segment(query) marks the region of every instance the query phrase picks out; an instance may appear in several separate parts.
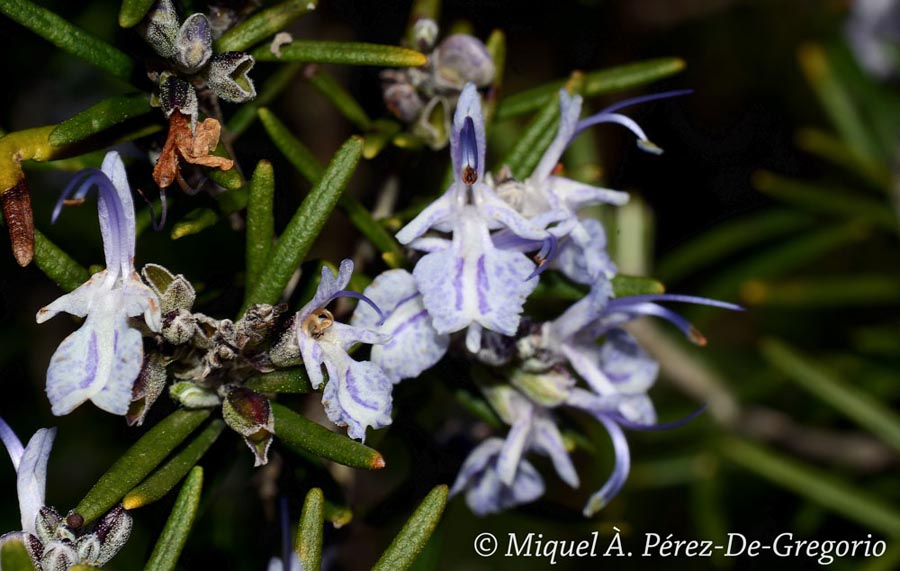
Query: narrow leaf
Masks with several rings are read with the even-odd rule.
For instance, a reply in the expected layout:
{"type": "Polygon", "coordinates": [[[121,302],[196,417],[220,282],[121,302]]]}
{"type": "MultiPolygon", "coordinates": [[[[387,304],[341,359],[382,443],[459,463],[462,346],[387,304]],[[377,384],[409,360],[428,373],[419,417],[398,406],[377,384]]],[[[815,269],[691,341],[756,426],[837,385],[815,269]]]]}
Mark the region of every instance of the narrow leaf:
{"type": "Polygon", "coordinates": [[[199,504],[203,481],[203,469],[199,466],[192,469],[179,493],[172,511],[145,567],[145,571],[171,571],[175,569],[177,562],[194,522],[199,504]]]}
{"type": "Polygon", "coordinates": [[[119,25],[123,28],[130,28],[140,23],[148,11],[156,0],[123,0],[118,17],[119,25]]]}
{"type": "MultiPolygon", "coordinates": [[[[235,165],[230,170],[223,170],[216,168],[209,170],[209,178],[218,185],[230,191],[237,191],[243,187],[244,181],[240,171],[235,165]]],[[[217,147],[212,154],[216,156],[232,159],[224,144],[220,141],[217,147]]]]}
{"type": "Polygon", "coordinates": [[[339,112],[349,121],[361,130],[366,131],[371,127],[372,121],[360,105],[346,89],[334,79],[332,75],[321,69],[316,69],[307,78],[311,85],[332,103],[339,112]]]}
{"type": "Polygon", "coordinates": [[[219,217],[213,209],[205,208],[197,208],[189,212],[180,220],[174,224],[170,233],[170,239],[177,240],[189,236],[197,234],[208,228],[213,226],[219,221],[219,217]]]}
{"type": "Polygon", "coordinates": [[[613,292],[616,298],[622,297],[649,294],[660,294],[665,292],[665,286],[660,282],[652,278],[619,274],[612,279],[613,292]]]}
{"type": "Polygon", "coordinates": [[[861,524],[864,529],[876,531],[895,537],[900,535],[900,514],[883,500],[836,478],[831,474],[804,464],[755,444],[735,438],[729,438],[723,442],[719,452],[727,459],[795,493],[861,524]]]}
{"type": "Polygon", "coordinates": [[[89,271],[76,262],[66,253],[52,242],[39,230],[35,229],[34,260],[38,268],[42,271],[54,282],[67,292],[72,291],[87,281],[90,276],[89,271]]]}
{"type": "Polygon", "coordinates": [[[199,461],[221,434],[225,425],[221,419],[215,419],[182,450],[175,455],[165,464],[140,484],[130,491],[123,499],[123,507],[128,510],[136,509],[162,499],[172,489],[178,484],[199,461]]]}
{"type": "Polygon", "coordinates": [[[679,280],[700,269],[714,265],[729,256],[746,248],[796,232],[812,225],[813,221],[809,216],[794,211],[778,210],[768,210],[734,220],[730,220],[697,236],[664,256],[655,273],[668,282],[679,280]]]}
{"type": "Polygon", "coordinates": [[[203,410],[194,411],[177,410],[160,422],[144,435],[121,456],[98,481],[74,510],[83,517],[86,523],[95,519],[110,509],[130,490],[151,472],[209,416],[209,411],[203,410]]]}
{"type": "MultiPolygon", "coordinates": [[[[324,169],[308,148],[294,136],[279,119],[266,109],[260,109],[259,113],[260,119],[275,145],[305,179],[316,185],[322,176],[324,169]]],[[[400,267],[405,261],[405,253],[397,241],[378,221],[374,219],[369,211],[353,198],[342,194],[339,199],[338,205],[358,230],[371,241],[382,254],[383,260],[392,268],[400,267]]]]}
{"type": "Polygon", "coordinates": [[[352,467],[366,469],[382,469],[386,463],[379,452],[349,438],[341,434],[335,433],[281,405],[273,402],[271,406],[275,421],[275,432],[277,437],[289,447],[352,467]]]}
{"type": "MultiPolygon", "coordinates": [[[[659,58],[586,73],[582,95],[589,97],[634,88],[678,73],[684,69],[685,63],[681,58],[659,58]]],[[[565,83],[562,79],[502,99],[497,109],[496,118],[499,121],[536,111],[544,107],[547,103],[565,83]]]]}
{"type": "Polygon", "coordinates": [[[308,493],[305,499],[297,533],[295,543],[296,552],[304,569],[316,570],[321,568],[324,519],[324,496],[321,488],[313,488],[308,493]]]}
{"type": "Polygon", "coordinates": [[[0,569],[7,571],[34,571],[32,561],[22,539],[18,537],[14,538],[10,538],[0,541],[0,569]]]}
{"type": "Polygon", "coordinates": [[[859,112],[846,88],[834,74],[826,52],[821,45],[809,44],[802,47],[797,54],[803,71],[830,119],[846,143],[852,147],[862,157],[876,157],[879,153],[878,144],[867,130],[859,112]]]}
{"type": "Polygon", "coordinates": [[[741,298],[748,304],[772,307],[797,308],[841,307],[854,306],[858,307],[895,306],[900,305],[900,275],[855,274],[848,276],[822,276],[814,278],[779,281],[754,280],[746,282],[741,289],[741,298]]]}
{"type": "MultiPolygon", "coordinates": [[[[288,0],[261,11],[224,33],[215,43],[216,52],[244,51],[268,37],[276,33],[295,20],[311,11],[315,10],[318,0],[288,0]]],[[[259,48],[270,52],[270,47],[267,45],[259,48]]]]}
{"type": "Polygon", "coordinates": [[[892,410],[867,394],[857,386],[848,385],[826,368],[815,363],[808,357],[780,340],[770,339],[763,341],[761,345],[762,352],[767,361],[790,379],[861,426],[869,430],[895,449],[900,451],[900,417],[892,410]]]}
{"type": "Polygon", "coordinates": [[[892,232],[896,230],[897,222],[894,212],[885,204],[867,197],[861,192],[817,184],[811,184],[804,181],[783,177],[767,171],[760,171],[754,174],[753,182],[757,189],[777,199],[797,206],[806,211],[847,218],[858,218],[875,224],[892,232]]]}
{"type": "Polygon", "coordinates": [[[363,153],[364,158],[370,160],[379,155],[389,142],[401,131],[402,127],[398,122],[386,119],[377,119],[373,124],[373,129],[366,133],[366,141],[363,153]]]}
{"type": "Polygon", "coordinates": [[[285,89],[301,68],[301,64],[288,64],[279,67],[260,87],[256,98],[242,105],[226,123],[225,131],[222,136],[232,142],[244,132],[255,120],[259,109],[272,103],[285,89]]]}
{"type": "Polygon", "coordinates": [[[147,114],[152,110],[148,95],[144,93],[137,93],[113,97],[96,104],[61,123],[51,133],[49,139],[50,145],[59,146],[74,143],[80,141],[132,118],[147,114]]]}
{"type": "Polygon", "coordinates": [[[379,560],[373,567],[373,571],[402,571],[409,568],[414,562],[417,556],[424,548],[437,526],[445,508],[448,495],[448,489],[446,485],[441,485],[434,488],[426,497],[398,534],[379,560]]]}
{"type": "Polygon", "coordinates": [[[247,380],[244,386],[259,393],[288,393],[299,394],[312,392],[312,388],[307,374],[304,367],[293,368],[280,370],[255,376],[247,380]]]}
{"type": "Polygon", "coordinates": [[[341,42],[297,40],[280,47],[281,56],[277,56],[266,46],[262,46],[252,52],[253,57],[260,61],[287,61],[311,63],[322,63],[394,67],[418,67],[427,64],[427,57],[421,52],[396,46],[354,42],[341,42]]]}
{"type": "Polygon", "coordinates": [[[4,0],[0,5],[0,12],[44,38],[61,49],[70,53],[113,75],[123,79],[129,79],[134,66],[131,58],[121,51],[93,35],[70,23],[56,14],[27,0],[4,0]]]}
{"type": "Polygon", "coordinates": [[[256,283],[271,250],[274,236],[274,190],[275,184],[273,168],[269,161],[263,160],[258,163],[251,180],[246,220],[246,283],[256,283]]]}
{"type": "Polygon", "coordinates": [[[341,194],[352,176],[360,159],[363,145],[363,138],[354,136],[349,139],[337,152],[319,180],[301,204],[281,236],[262,272],[259,282],[248,297],[248,304],[257,303],[277,303],[290,277],[305,257],[337,203],[341,194]]]}
{"type": "Polygon", "coordinates": [[[836,136],[817,129],[807,128],[799,130],[796,136],[797,145],[805,151],[811,153],[842,167],[858,175],[884,192],[888,192],[891,186],[892,176],[890,169],[880,161],[859,154],[842,140],[836,136]]]}
{"type": "MultiPolygon", "coordinates": [[[[523,132],[512,149],[502,163],[508,166],[516,178],[523,180],[532,172],[556,135],[560,117],[558,93],[554,93],[545,103],[523,132]]],[[[567,88],[571,93],[577,91],[582,79],[580,75],[575,73],[569,83],[567,88]]]]}

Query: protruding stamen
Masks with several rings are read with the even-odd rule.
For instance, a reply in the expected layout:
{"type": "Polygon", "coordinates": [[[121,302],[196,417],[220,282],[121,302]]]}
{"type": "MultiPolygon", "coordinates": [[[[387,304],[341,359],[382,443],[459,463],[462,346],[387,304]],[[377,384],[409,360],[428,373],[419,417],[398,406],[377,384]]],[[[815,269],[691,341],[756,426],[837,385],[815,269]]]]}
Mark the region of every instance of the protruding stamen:
{"type": "Polygon", "coordinates": [[[161,209],[159,218],[156,217],[155,210],[152,203],[141,189],[137,188],[137,192],[149,207],[151,216],[151,224],[154,230],[158,232],[164,228],[167,217],[167,206],[165,188],[160,188],[161,209]]]}
{"type": "Polygon", "coordinates": [[[347,290],[341,290],[332,296],[331,300],[341,297],[350,297],[362,301],[374,309],[379,314],[379,319],[376,323],[377,326],[381,326],[385,322],[386,317],[382,310],[378,306],[375,302],[366,296],[360,293],[347,290]]]}
{"type": "Polygon", "coordinates": [[[460,175],[463,182],[468,185],[474,184],[478,178],[478,149],[474,122],[472,118],[468,116],[463,120],[463,125],[460,131],[461,169],[460,175]]]}
{"type": "Polygon", "coordinates": [[[639,431],[659,431],[673,429],[682,426],[686,424],[704,412],[708,408],[704,405],[682,419],[666,423],[652,424],[641,424],[627,419],[618,412],[610,413],[610,415],[617,423],[626,428],[639,431]]]}
{"type": "Polygon", "coordinates": [[[553,234],[548,234],[548,236],[544,241],[540,251],[536,254],[535,259],[537,266],[533,272],[525,279],[527,281],[539,275],[547,269],[556,256],[558,251],[558,240],[553,234]]]}

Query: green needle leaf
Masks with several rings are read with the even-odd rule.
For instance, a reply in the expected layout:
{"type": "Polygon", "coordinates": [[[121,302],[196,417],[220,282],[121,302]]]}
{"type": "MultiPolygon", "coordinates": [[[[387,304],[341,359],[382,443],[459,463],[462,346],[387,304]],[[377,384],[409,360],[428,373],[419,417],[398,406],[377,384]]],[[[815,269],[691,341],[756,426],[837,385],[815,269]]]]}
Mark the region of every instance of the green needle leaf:
{"type": "Polygon", "coordinates": [[[215,419],[189,444],[149,477],[127,494],[123,499],[123,507],[128,510],[135,509],[157,501],[162,498],[181,481],[188,472],[194,467],[222,433],[225,423],[219,419],[215,419]]]}
{"type": "Polygon", "coordinates": [[[305,257],[337,203],[340,196],[351,178],[360,159],[364,142],[361,137],[354,136],[349,139],[337,152],[321,177],[301,204],[281,236],[261,274],[259,282],[248,297],[247,305],[255,303],[277,303],[290,277],[305,257]]]}
{"type": "Polygon", "coordinates": [[[613,291],[616,298],[622,297],[649,294],[661,294],[665,292],[665,286],[659,281],[649,277],[633,276],[618,274],[612,280],[613,291]]]}
{"type": "Polygon", "coordinates": [[[72,291],[90,279],[89,271],[76,262],[66,253],[52,242],[39,230],[35,229],[34,260],[38,268],[63,289],[68,292],[72,291]]]}
{"type": "Polygon", "coordinates": [[[900,513],[891,508],[885,501],[836,478],[832,475],[747,441],[730,437],[721,444],[720,453],[726,458],[748,470],[758,474],[775,483],[861,524],[866,529],[880,532],[895,537],[900,536],[900,513]]]}
{"type": "Polygon", "coordinates": [[[313,488],[308,493],[305,499],[302,513],[295,541],[295,549],[304,569],[316,570],[321,568],[324,518],[324,496],[321,488],[313,488]]]}
{"type": "MultiPolygon", "coordinates": [[[[295,20],[311,11],[315,10],[318,0],[289,0],[261,11],[224,33],[215,43],[216,52],[244,51],[268,37],[276,33],[295,20]]],[[[262,46],[261,50],[270,51],[269,46],[262,46]]]]}
{"type": "Polygon", "coordinates": [[[172,511],[145,567],[145,571],[170,571],[175,569],[178,559],[189,534],[196,516],[202,491],[203,475],[203,469],[198,466],[192,469],[179,493],[172,511]]]}
{"type": "Polygon", "coordinates": [[[120,501],[123,496],[150,473],[208,417],[211,412],[204,410],[177,410],[161,421],[143,436],[122,455],[97,482],[74,510],[84,518],[86,524],[103,514],[120,501]]]}
{"type": "MultiPolygon", "coordinates": [[[[338,205],[358,230],[371,241],[382,254],[382,258],[391,268],[401,267],[405,261],[405,254],[403,249],[392,235],[376,220],[372,217],[371,212],[350,196],[340,195],[338,205]]],[[[292,135],[285,125],[267,109],[260,109],[259,114],[261,122],[272,140],[278,148],[304,178],[315,185],[321,179],[323,172],[322,166],[305,145],[292,135]]]]}
{"type": "Polygon", "coordinates": [[[372,470],[384,468],[385,464],[383,457],[379,452],[345,436],[331,431],[320,425],[307,419],[284,406],[273,402],[271,406],[275,421],[275,435],[290,448],[334,461],[352,467],[372,470]]]}
{"type": "Polygon", "coordinates": [[[95,105],[59,124],[51,133],[49,139],[50,144],[54,146],[60,146],[80,141],[125,121],[132,118],[147,114],[152,110],[149,100],[149,95],[142,93],[134,93],[110,98],[95,105]]]}
{"type": "Polygon", "coordinates": [[[246,381],[244,386],[259,393],[277,393],[302,394],[311,392],[312,388],[307,374],[304,367],[293,368],[280,370],[252,377],[246,381]]]}
{"type": "Polygon", "coordinates": [[[0,569],[7,571],[34,571],[32,561],[21,538],[5,539],[0,546],[0,569]]]}
{"type": "Polygon", "coordinates": [[[755,280],[746,282],[741,289],[741,299],[749,304],[773,307],[796,308],[841,307],[855,306],[869,308],[880,306],[900,306],[900,275],[855,274],[847,276],[819,276],[815,278],[769,281],[755,280]]]}
{"type": "Polygon", "coordinates": [[[123,28],[130,28],[140,23],[148,11],[156,0],[123,0],[120,10],[119,17],[119,25],[123,28]]]}
{"type": "Polygon", "coordinates": [[[398,534],[379,560],[373,567],[373,571],[402,571],[409,568],[414,562],[419,553],[423,550],[439,522],[447,502],[448,494],[448,489],[446,485],[441,485],[434,488],[426,497],[398,534]]]}
{"type": "Polygon", "coordinates": [[[253,57],[260,61],[273,61],[338,64],[395,67],[418,67],[427,64],[427,57],[421,52],[396,46],[354,42],[340,42],[297,40],[280,47],[281,56],[277,56],[271,51],[269,46],[261,46],[252,52],[253,57]]]}
{"type": "Polygon", "coordinates": [[[261,86],[255,99],[242,105],[232,117],[226,122],[226,126],[222,136],[232,142],[244,132],[256,119],[258,110],[273,102],[289,84],[302,67],[300,64],[288,64],[279,67],[261,86]]]}
{"type": "Polygon", "coordinates": [[[360,105],[346,89],[329,74],[321,69],[317,69],[307,78],[311,85],[331,102],[345,118],[362,131],[368,130],[372,125],[372,121],[360,105]]]}
{"type": "Polygon", "coordinates": [[[827,369],[815,363],[808,357],[780,340],[768,339],[762,342],[761,351],[770,364],[779,370],[790,379],[858,424],[872,432],[896,450],[900,451],[900,416],[867,394],[858,387],[847,384],[827,369]]]}
{"type": "MultiPolygon", "coordinates": [[[[684,69],[685,63],[681,58],[659,58],[591,72],[585,74],[582,95],[589,97],[620,91],[640,86],[678,73],[684,69]]],[[[543,108],[566,82],[561,80],[503,98],[497,109],[496,120],[500,121],[535,111],[543,108]]]]}
{"type": "Polygon", "coordinates": [[[251,180],[246,220],[246,283],[256,283],[268,257],[271,249],[274,235],[274,192],[275,184],[273,167],[269,161],[263,160],[258,163],[251,180]]]}
{"type": "Polygon", "coordinates": [[[813,221],[810,217],[794,211],[776,210],[767,210],[763,212],[726,222],[699,235],[665,256],[655,272],[666,282],[677,281],[704,267],[708,267],[741,250],[760,243],[787,235],[811,226],[813,221]]]}
{"type": "Polygon", "coordinates": [[[174,241],[189,236],[197,234],[208,228],[213,226],[219,221],[219,217],[213,209],[205,208],[197,208],[187,213],[182,220],[180,220],[174,224],[170,233],[170,238],[174,241]]]}
{"type": "Polygon", "coordinates": [[[4,0],[0,5],[0,12],[62,49],[119,78],[129,79],[133,69],[133,63],[130,57],[121,51],[67,21],[56,14],[27,0],[4,0]]]}

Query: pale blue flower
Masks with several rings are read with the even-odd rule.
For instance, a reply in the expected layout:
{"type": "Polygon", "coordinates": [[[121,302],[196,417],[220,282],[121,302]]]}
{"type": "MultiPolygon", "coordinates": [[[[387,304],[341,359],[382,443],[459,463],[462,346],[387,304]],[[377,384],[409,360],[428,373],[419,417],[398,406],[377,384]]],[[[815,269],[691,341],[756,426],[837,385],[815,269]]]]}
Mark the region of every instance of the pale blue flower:
{"type": "Polygon", "coordinates": [[[129,318],[143,314],[147,326],[154,332],[160,329],[160,306],[156,294],[141,281],[134,268],[135,232],[135,214],[126,173],[120,156],[111,150],[104,159],[101,169],[85,169],[66,189],[54,213],[54,219],[59,213],[64,200],[71,196],[80,201],[92,187],[98,188],[98,212],[107,268],[93,275],[88,282],[43,308],[37,314],[37,322],[41,323],[61,312],[86,318],[82,326],[63,341],[52,357],[47,374],[47,393],[55,415],[66,415],[87,400],[93,401],[99,408],[118,415],[126,415],[132,396],[132,387],[140,371],[143,358],[142,334],[129,324],[129,318]]]}
{"type": "Polygon", "coordinates": [[[900,0],[854,0],[844,31],[848,43],[861,67],[877,78],[882,80],[897,76],[900,71],[900,0]]]}
{"type": "Polygon", "coordinates": [[[352,438],[364,440],[367,427],[381,428],[391,423],[391,394],[393,386],[391,380],[379,366],[369,361],[355,361],[347,352],[355,343],[382,344],[390,341],[390,335],[337,322],[326,308],[331,301],[342,296],[355,297],[377,308],[367,297],[345,290],[353,271],[353,261],[346,259],[341,262],[337,275],[325,266],[322,270],[321,280],[313,297],[295,316],[295,333],[300,352],[313,388],[318,388],[324,381],[322,364],[328,373],[329,380],[325,387],[322,401],[328,418],[338,426],[348,426],[348,433],[352,438]]]}
{"type": "Polygon", "coordinates": [[[529,221],[503,201],[484,180],[484,165],[486,142],[480,98],[474,85],[468,84],[462,92],[455,115],[451,138],[451,153],[455,180],[443,196],[427,207],[396,235],[399,242],[428,253],[417,263],[413,273],[425,307],[432,318],[432,323],[437,333],[448,334],[468,328],[465,345],[474,353],[479,348],[482,328],[512,336],[517,329],[524,301],[537,285],[535,264],[524,252],[497,247],[492,238],[492,231],[506,229],[515,237],[540,244],[553,238],[544,228],[529,221]],[[422,235],[431,230],[452,235],[448,238],[422,235]]]}
{"type": "MultiPolygon", "coordinates": [[[[414,276],[402,268],[382,272],[362,293],[384,312],[384,320],[380,330],[392,336],[389,341],[372,347],[370,360],[382,369],[392,382],[397,383],[406,378],[413,378],[434,365],[443,357],[449,345],[449,335],[438,333],[432,325],[432,319],[425,308],[422,296],[418,291],[414,276]]],[[[371,307],[365,304],[358,304],[350,323],[357,327],[370,328],[377,327],[381,316],[371,307]]]]}
{"type": "Polygon", "coordinates": [[[21,442],[6,422],[0,417],[0,437],[12,462],[17,475],[17,490],[21,521],[21,532],[37,535],[36,522],[40,510],[45,504],[45,496],[47,465],[56,432],[55,428],[38,430],[24,447],[21,442]]]}

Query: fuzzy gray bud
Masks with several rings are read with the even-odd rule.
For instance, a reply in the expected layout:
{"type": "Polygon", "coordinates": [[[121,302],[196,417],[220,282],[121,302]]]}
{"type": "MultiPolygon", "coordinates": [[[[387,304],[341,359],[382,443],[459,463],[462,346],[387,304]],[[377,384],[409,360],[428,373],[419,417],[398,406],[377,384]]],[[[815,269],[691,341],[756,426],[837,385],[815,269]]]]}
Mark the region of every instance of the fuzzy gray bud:
{"type": "Polygon", "coordinates": [[[178,15],[171,0],[159,0],[148,12],[140,29],[144,38],[159,55],[165,58],[171,58],[177,53],[176,40],[179,30],[178,15]]]}
{"type": "Polygon", "coordinates": [[[484,44],[475,37],[464,34],[454,34],[443,40],[433,55],[436,74],[436,82],[440,87],[461,90],[469,81],[480,87],[488,86],[493,80],[495,73],[495,66],[484,44]]]}
{"type": "Polygon", "coordinates": [[[186,72],[191,73],[195,72],[204,66],[212,55],[212,34],[210,24],[206,16],[200,13],[196,13],[187,18],[181,27],[176,38],[176,47],[175,62],[186,72]]]}
{"type": "Polygon", "coordinates": [[[254,65],[255,61],[252,56],[244,52],[226,52],[212,57],[207,73],[207,81],[209,86],[218,96],[226,101],[237,103],[245,102],[254,99],[256,95],[255,87],[248,74],[254,65]]]}

